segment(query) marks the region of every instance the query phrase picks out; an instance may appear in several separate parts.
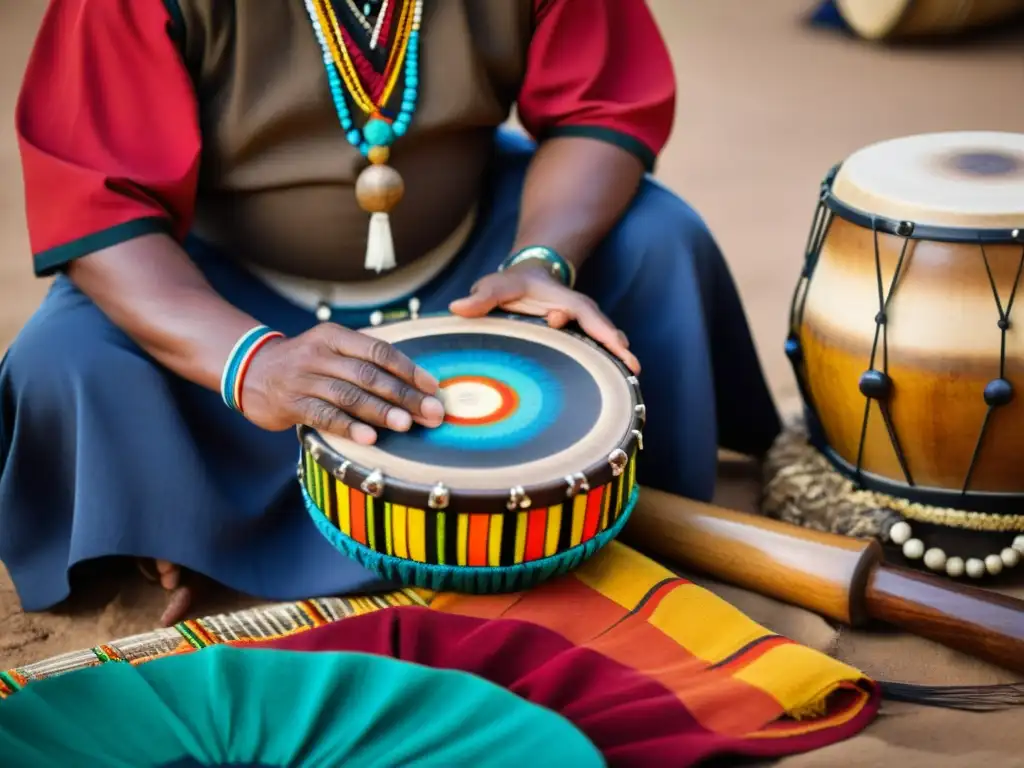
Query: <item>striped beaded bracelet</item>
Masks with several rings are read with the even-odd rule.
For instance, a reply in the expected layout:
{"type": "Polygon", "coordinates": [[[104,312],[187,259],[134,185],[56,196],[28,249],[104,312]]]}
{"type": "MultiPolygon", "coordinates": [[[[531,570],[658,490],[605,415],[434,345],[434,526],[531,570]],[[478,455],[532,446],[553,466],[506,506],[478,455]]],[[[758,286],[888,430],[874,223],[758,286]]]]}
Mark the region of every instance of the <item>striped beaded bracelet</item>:
{"type": "Polygon", "coordinates": [[[273,330],[266,326],[260,325],[245,333],[235,344],[228,357],[223,370],[221,381],[221,395],[226,406],[242,414],[242,388],[246,374],[253,359],[259,350],[269,341],[276,338],[283,338],[284,334],[273,330]]]}

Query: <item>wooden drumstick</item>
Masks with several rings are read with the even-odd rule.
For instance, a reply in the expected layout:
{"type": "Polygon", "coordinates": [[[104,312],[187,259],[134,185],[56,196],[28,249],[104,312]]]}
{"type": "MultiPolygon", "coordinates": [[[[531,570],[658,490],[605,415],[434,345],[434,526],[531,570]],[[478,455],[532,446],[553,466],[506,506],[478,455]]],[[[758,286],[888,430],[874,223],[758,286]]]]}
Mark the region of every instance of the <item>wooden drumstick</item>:
{"type": "Polygon", "coordinates": [[[763,517],[730,510],[643,488],[636,508],[622,535],[623,541],[671,563],[814,612],[855,628],[875,619],[1024,675],[1024,601],[886,564],[880,543],[819,532],[763,517]]]}

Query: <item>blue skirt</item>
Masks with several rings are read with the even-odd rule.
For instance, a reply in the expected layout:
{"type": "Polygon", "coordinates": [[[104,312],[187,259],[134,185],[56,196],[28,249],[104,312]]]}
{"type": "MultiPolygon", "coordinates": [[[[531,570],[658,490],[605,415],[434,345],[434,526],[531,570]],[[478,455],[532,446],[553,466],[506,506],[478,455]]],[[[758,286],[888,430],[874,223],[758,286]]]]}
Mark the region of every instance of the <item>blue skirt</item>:
{"type": "MultiPolygon", "coordinates": [[[[217,394],[182,380],[156,364],[65,277],[58,277],[44,302],[11,346],[0,366],[0,552],[26,611],[47,610],[70,595],[69,571],[79,563],[116,555],[168,560],[232,588],[263,599],[280,600],[384,589],[389,585],[339,553],[321,537],[304,511],[295,472],[299,446],[293,432],[265,433],[225,407],[217,394]]],[[[580,271],[578,288],[593,297],[628,337],[643,367],[642,386],[649,413],[639,479],[645,485],[700,500],[712,498],[718,446],[757,456],[766,451],[781,427],[760,367],[736,289],[718,247],[699,216],[671,192],[648,179],[630,209],[580,271]]],[[[494,270],[513,245],[521,190],[532,147],[504,137],[498,142],[475,230],[453,263],[417,294],[424,312],[444,311],[451,300],[467,295],[474,281],[494,270]]],[[[287,301],[245,270],[204,244],[192,241],[188,251],[217,291],[227,300],[269,326],[294,336],[317,323],[312,313],[287,301]]],[[[372,307],[334,316],[344,326],[365,327],[372,307]]]]}

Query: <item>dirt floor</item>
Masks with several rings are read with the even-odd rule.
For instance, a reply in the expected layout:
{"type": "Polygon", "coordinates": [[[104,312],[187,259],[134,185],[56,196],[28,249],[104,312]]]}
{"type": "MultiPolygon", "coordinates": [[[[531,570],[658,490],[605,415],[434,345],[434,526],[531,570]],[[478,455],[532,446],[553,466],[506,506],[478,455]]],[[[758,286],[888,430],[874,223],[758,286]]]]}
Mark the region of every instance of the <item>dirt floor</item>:
{"type": "MultiPolygon", "coordinates": [[[[819,182],[830,166],[863,145],[892,136],[957,129],[1022,130],[1024,122],[1024,33],[1008,31],[954,46],[888,50],[805,28],[800,21],[814,0],[651,0],[677,64],[680,94],[675,134],[658,167],[658,177],[697,206],[715,231],[735,272],[774,392],[785,407],[794,403],[795,387],[782,352],[787,303],[798,270],[819,182]]],[[[45,0],[0,0],[0,275],[0,350],[10,341],[42,297],[47,285],[32,278],[23,218],[19,165],[11,118],[20,77],[45,0]]],[[[133,578],[89,599],[89,604],[58,615],[23,616],[5,574],[0,570],[0,668],[153,628],[163,605],[160,591],[133,578]]],[[[926,643],[883,635],[841,634],[819,618],[723,587],[720,592],[762,623],[815,647],[835,653],[875,675],[926,682],[986,683],[1006,679],[994,670],[978,666],[958,674],[961,657],[926,643]]],[[[787,765],[863,764],[1024,766],[1024,737],[1013,737],[1016,714],[975,743],[976,727],[947,743],[940,734],[963,715],[936,716],[926,722],[898,709],[857,741],[858,750],[797,758],[787,765]]],[[[757,493],[751,481],[723,479],[722,502],[749,509],[757,493]]],[[[205,612],[220,606],[208,602],[198,607],[205,612]]]]}

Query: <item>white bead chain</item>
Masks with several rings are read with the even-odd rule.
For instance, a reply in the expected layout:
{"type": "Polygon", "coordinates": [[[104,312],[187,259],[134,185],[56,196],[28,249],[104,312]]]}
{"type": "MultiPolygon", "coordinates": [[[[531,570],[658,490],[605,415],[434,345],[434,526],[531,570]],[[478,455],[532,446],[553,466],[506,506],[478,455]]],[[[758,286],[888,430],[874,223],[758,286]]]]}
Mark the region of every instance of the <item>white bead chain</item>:
{"type": "Polygon", "coordinates": [[[371,50],[375,50],[377,46],[382,28],[383,21],[386,16],[387,9],[389,0],[383,0],[380,8],[378,12],[377,20],[372,32],[369,46],[371,50]]]}
{"type": "MultiPolygon", "coordinates": [[[[373,29],[366,18],[353,0],[346,0],[346,2],[355,19],[364,29],[367,33],[371,33],[373,29]]],[[[382,12],[381,17],[384,16],[382,12]]]]}
{"type": "Polygon", "coordinates": [[[379,42],[384,20],[386,17],[389,0],[383,0],[378,11],[375,25],[371,25],[354,0],[345,0],[354,18],[363,28],[367,33],[371,35],[369,46],[371,50],[375,50],[379,42]]]}
{"type": "Polygon", "coordinates": [[[997,554],[991,554],[983,558],[970,558],[965,561],[959,557],[949,557],[941,548],[926,548],[922,539],[914,538],[912,527],[905,521],[899,521],[892,526],[889,532],[889,538],[895,544],[901,547],[904,557],[910,560],[923,560],[924,566],[933,571],[945,571],[950,577],[957,578],[965,574],[971,578],[980,578],[987,574],[994,576],[1000,574],[1003,570],[1017,566],[1024,557],[1024,534],[1016,536],[1011,546],[1004,548],[997,554]]]}

